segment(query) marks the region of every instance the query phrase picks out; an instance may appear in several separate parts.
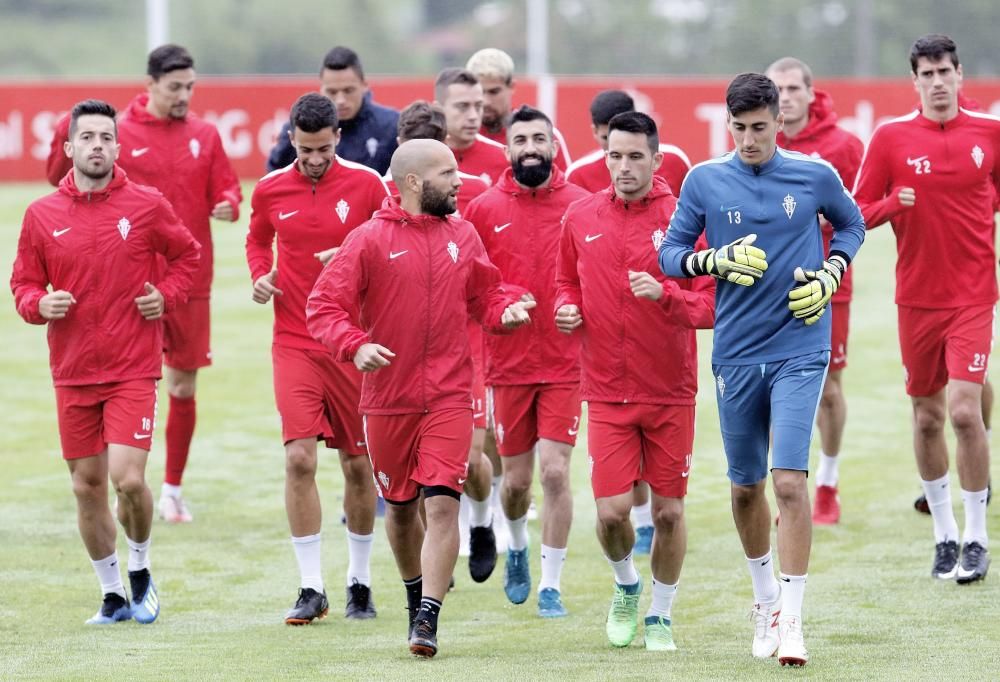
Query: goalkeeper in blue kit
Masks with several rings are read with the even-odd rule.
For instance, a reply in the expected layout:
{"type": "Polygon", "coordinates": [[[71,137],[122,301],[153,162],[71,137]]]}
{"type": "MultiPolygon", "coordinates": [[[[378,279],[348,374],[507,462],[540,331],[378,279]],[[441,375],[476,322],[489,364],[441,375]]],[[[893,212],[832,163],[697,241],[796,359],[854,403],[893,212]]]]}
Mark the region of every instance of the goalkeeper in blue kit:
{"type": "Polygon", "coordinates": [[[805,665],[808,660],[802,629],[802,605],[811,544],[811,516],[806,479],[812,429],[830,357],[831,318],[823,312],[864,239],[865,227],[860,211],[831,165],[824,161],[776,147],[776,136],[783,122],[775,84],[762,74],[749,73],[736,76],[727,89],[728,125],[736,146],[733,152],[695,166],[688,175],[659,253],[660,268],[669,276],[713,276],[717,278],[713,364],[723,441],[728,463],[734,519],[748,562],[754,593],[752,654],[763,659],[776,655],[782,665],[805,665]],[[780,581],[775,579],[770,544],[770,510],[765,496],[769,444],[773,441],[770,467],[780,519],[779,536],[780,581]],[[835,229],[829,257],[825,259],[818,214],[822,214],[835,229]],[[693,245],[704,230],[710,248],[696,252],[693,245]]]}

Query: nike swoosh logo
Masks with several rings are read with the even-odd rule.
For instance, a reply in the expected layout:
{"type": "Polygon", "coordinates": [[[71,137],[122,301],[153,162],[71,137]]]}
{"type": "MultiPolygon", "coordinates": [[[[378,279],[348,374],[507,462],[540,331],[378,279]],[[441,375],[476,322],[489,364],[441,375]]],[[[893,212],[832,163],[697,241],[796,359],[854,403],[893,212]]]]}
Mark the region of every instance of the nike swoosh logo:
{"type": "Polygon", "coordinates": [[[763,567],[770,563],[770,559],[767,559],[767,560],[761,563],[761,567],[763,567]]]}
{"type": "Polygon", "coordinates": [[[685,471],[681,473],[682,478],[687,478],[689,475],[689,471],[685,471]]]}
{"type": "Polygon", "coordinates": [[[278,216],[280,220],[284,220],[293,216],[297,214],[300,210],[296,210],[285,213],[280,211],[278,216]]]}
{"type": "Polygon", "coordinates": [[[460,485],[464,485],[464,484],[467,479],[463,478],[459,478],[458,480],[458,484],[460,485]]]}
{"type": "Polygon", "coordinates": [[[409,250],[402,250],[404,251],[396,252],[390,252],[389,256],[390,260],[397,258],[409,252],[407,251],[409,250]]]}
{"type": "Polygon", "coordinates": [[[149,151],[149,147],[140,148],[131,150],[131,155],[133,158],[141,156],[145,154],[149,151]]]}
{"type": "Polygon", "coordinates": [[[720,204],[720,212],[725,212],[738,209],[740,206],[739,204],[727,207],[723,206],[725,205],[720,204]]]}
{"type": "Polygon", "coordinates": [[[146,439],[151,437],[151,434],[145,434],[135,433],[134,431],[133,437],[134,439],[139,440],[146,439]]]}
{"type": "Polygon", "coordinates": [[[927,154],[919,157],[913,158],[907,157],[906,163],[909,165],[915,164],[927,159],[927,154]]]}
{"type": "Polygon", "coordinates": [[[501,225],[496,225],[494,226],[494,230],[496,233],[500,233],[512,224],[509,221],[508,223],[501,225]]]}
{"type": "Polygon", "coordinates": [[[474,420],[482,417],[486,415],[485,414],[484,412],[473,413],[474,420]]]}
{"type": "Polygon", "coordinates": [[[356,441],[356,447],[362,448],[360,447],[366,447],[366,442],[364,441],[356,441]]]}
{"type": "Polygon", "coordinates": [[[578,429],[568,429],[568,434],[572,436],[574,436],[578,434],[578,429]]]}
{"type": "Polygon", "coordinates": [[[593,235],[586,235],[585,240],[586,243],[589,243],[603,236],[603,232],[599,234],[593,235]]]}
{"type": "Polygon", "coordinates": [[[53,231],[53,235],[54,237],[58,237],[64,234],[72,229],[71,227],[69,227],[59,230],[55,230],[53,231]]]}
{"type": "Polygon", "coordinates": [[[970,365],[966,368],[971,372],[981,372],[985,370],[985,366],[980,366],[970,365]]]}

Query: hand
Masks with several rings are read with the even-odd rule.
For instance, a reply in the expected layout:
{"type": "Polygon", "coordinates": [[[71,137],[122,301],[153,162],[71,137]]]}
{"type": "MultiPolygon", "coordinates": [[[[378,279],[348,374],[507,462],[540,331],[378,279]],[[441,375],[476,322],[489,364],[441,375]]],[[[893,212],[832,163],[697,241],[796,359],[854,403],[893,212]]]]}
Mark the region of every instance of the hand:
{"type": "Polygon", "coordinates": [[[217,203],[213,208],[210,214],[212,218],[232,222],[234,219],[234,210],[232,205],[228,200],[224,200],[217,203]]]}
{"type": "Polygon", "coordinates": [[[65,318],[71,305],[78,303],[71,293],[63,290],[59,290],[49,293],[39,299],[39,312],[42,317],[47,320],[55,320],[65,318]]]}
{"type": "Polygon", "coordinates": [[[339,247],[334,247],[332,248],[317,252],[313,254],[320,262],[324,267],[330,262],[335,254],[339,251],[339,247]]]}
{"type": "Polygon", "coordinates": [[[147,281],[144,286],[145,294],[134,299],[138,309],[145,320],[154,320],[160,318],[163,314],[165,305],[162,293],[154,286],[147,281]]]}
{"type": "Polygon", "coordinates": [[[390,365],[391,364],[389,358],[394,358],[395,354],[387,348],[375,343],[364,343],[356,352],[354,358],[354,363],[357,369],[363,372],[371,372],[390,365]]]}
{"type": "Polygon", "coordinates": [[[750,234],[718,249],[708,249],[689,255],[683,267],[689,276],[708,275],[742,286],[751,286],[762,277],[767,267],[766,252],[752,245],[757,238],[757,234],[750,234]]]}
{"type": "Polygon", "coordinates": [[[914,206],[916,198],[915,195],[915,189],[910,187],[900,187],[897,192],[897,199],[901,206],[909,208],[914,206]]]}
{"type": "Polygon", "coordinates": [[[832,256],[829,260],[824,261],[822,269],[817,271],[807,271],[798,266],[794,272],[794,279],[804,285],[792,289],[789,293],[789,302],[788,306],[795,318],[803,319],[807,327],[817,322],[824,313],[828,302],[839,287],[843,274],[846,270],[847,264],[839,256],[832,256]]]}
{"type": "Polygon", "coordinates": [[[629,270],[628,272],[630,288],[633,294],[636,298],[644,298],[653,301],[658,301],[662,298],[664,291],[662,284],[653,277],[650,273],[644,272],[638,272],[629,270]]]}
{"type": "Polygon", "coordinates": [[[512,329],[530,323],[530,316],[527,311],[537,306],[537,302],[533,300],[525,300],[522,295],[522,299],[508,306],[504,311],[502,315],[501,322],[505,328],[512,329]]]}
{"type": "Polygon", "coordinates": [[[281,290],[274,286],[274,282],[277,274],[277,268],[273,268],[271,272],[259,278],[254,282],[252,300],[260,304],[265,304],[275,295],[279,296],[284,294],[281,290]]]}
{"type": "Polygon", "coordinates": [[[571,333],[580,326],[583,322],[579,307],[572,304],[562,305],[556,312],[555,319],[555,325],[560,332],[567,334],[571,333]]]}

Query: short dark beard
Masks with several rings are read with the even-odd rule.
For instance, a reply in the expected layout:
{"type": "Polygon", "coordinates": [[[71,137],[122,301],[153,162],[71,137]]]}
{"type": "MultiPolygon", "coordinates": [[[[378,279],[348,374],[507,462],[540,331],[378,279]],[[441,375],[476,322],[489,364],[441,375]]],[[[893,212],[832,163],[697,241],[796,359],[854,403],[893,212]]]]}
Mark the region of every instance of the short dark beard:
{"type": "Polygon", "coordinates": [[[438,217],[444,217],[452,213],[457,209],[450,194],[445,192],[439,192],[425,184],[421,192],[420,203],[421,213],[438,217]]]}
{"type": "Polygon", "coordinates": [[[74,166],[76,170],[86,177],[95,180],[102,180],[108,177],[113,173],[114,165],[112,164],[105,170],[101,172],[90,171],[85,165],[81,166],[74,163],[74,166]]]}
{"type": "Polygon", "coordinates": [[[512,165],[513,174],[516,181],[520,184],[527,187],[537,188],[549,179],[552,170],[553,162],[551,157],[534,156],[542,161],[538,165],[526,166],[523,163],[525,157],[518,158],[512,165]]]}

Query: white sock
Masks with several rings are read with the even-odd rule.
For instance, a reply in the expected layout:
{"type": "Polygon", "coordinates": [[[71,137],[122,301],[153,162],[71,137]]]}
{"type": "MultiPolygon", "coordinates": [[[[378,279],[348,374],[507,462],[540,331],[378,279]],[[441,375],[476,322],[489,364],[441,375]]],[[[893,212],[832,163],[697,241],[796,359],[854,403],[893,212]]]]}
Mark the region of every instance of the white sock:
{"type": "Polygon", "coordinates": [[[182,485],[172,485],[164,482],[161,487],[161,496],[169,496],[175,498],[181,498],[182,485]]]}
{"type": "Polygon", "coordinates": [[[485,500],[479,501],[473,499],[465,494],[469,501],[469,508],[470,512],[469,519],[469,523],[470,527],[483,527],[491,525],[492,519],[491,501],[489,495],[485,500]]]}
{"type": "Polygon", "coordinates": [[[527,548],[528,544],[527,517],[527,513],[519,519],[506,518],[509,532],[508,548],[514,550],[522,550],[527,548]]]}
{"type": "Polygon", "coordinates": [[[127,543],[129,548],[128,565],[129,572],[150,568],[150,562],[149,553],[151,538],[147,538],[146,542],[138,543],[126,536],[127,543]]]}
{"type": "Polygon", "coordinates": [[[963,489],[961,492],[965,514],[965,526],[962,538],[962,544],[974,541],[988,548],[988,541],[986,525],[986,513],[988,492],[988,488],[980,491],[970,492],[963,489]]]}
{"type": "Polygon", "coordinates": [[[607,558],[615,576],[616,583],[623,586],[637,584],[640,579],[634,565],[633,554],[630,552],[624,559],[617,561],[607,558]]]}
{"type": "Polygon", "coordinates": [[[770,550],[764,555],[757,558],[747,557],[747,562],[752,582],[755,603],[762,604],[773,602],[777,599],[780,593],[780,588],[773,571],[772,554],[770,550]]]}
{"type": "Polygon", "coordinates": [[[117,552],[113,552],[111,555],[103,559],[91,561],[100,583],[102,591],[102,595],[113,593],[120,595],[123,599],[127,599],[121,576],[120,570],[118,562],[117,552]]]}
{"type": "Polygon", "coordinates": [[[542,589],[550,588],[560,591],[560,585],[561,573],[567,552],[567,548],[556,548],[548,546],[543,543],[541,546],[541,578],[538,587],[539,593],[542,589]]]}
{"type": "Polygon", "coordinates": [[[781,619],[792,618],[797,618],[801,623],[802,617],[802,606],[807,575],[796,576],[780,573],[782,598],[781,615],[781,619]]]}
{"type": "Polygon", "coordinates": [[[952,506],[949,477],[947,473],[943,477],[930,481],[921,481],[933,519],[935,540],[936,543],[959,540],[959,532],[952,506]]]}
{"type": "Polygon", "coordinates": [[[830,456],[821,452],[819,458],[818,467],[816,473],[816,485],[822,486],[837,487],[839,476],[838,468],[839,456],[830,456]]]}
{"type": "Polygon", "coordinates": [[[672,604],[676,594],[679,583],[670,584],[662,583],[653,578],[652,601],[648,610],[646,616],[657,616],[665,618],[669,620],[671,615],[672,604]]]}
{"type": "Polygon", "coordinates": [[[314,589],[318,592],[325,592],[321,569],[321,533],[299,537],[292,537],[292,541],[300,571],[301,587],[314,589]]]}
{"type": "Polygon", "coordinates": [[[648,527],[653,525],[651,507],[651,501],[647,501],[645,504],[633,506],[632,510],[635,520],[635,527],[648,527]]]}
{"type": "Polygon", "coordinates": [[[370,558],[373,545],[374,533],[362,535],[347,531],[349,558],[349,564],[347,574],[347,586],[351,585],[355,580],[360,584],[371,587],[370,571],[370,558]]]}

